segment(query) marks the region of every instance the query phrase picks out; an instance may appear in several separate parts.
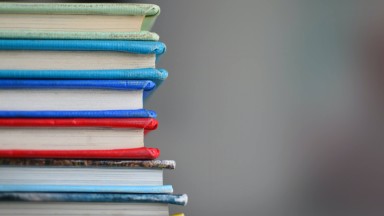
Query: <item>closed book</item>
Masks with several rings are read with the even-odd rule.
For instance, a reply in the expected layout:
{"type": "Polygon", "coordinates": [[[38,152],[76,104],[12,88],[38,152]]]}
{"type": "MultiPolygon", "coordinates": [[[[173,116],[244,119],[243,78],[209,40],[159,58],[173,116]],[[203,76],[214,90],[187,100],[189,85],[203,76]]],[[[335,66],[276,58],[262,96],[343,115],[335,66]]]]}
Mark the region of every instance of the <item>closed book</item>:
{"type": "Polygon", "coordinates": [[[148,68],[136,69],[126,69],[104,70],[5,70],[0,68],[0,79],[65,79],[82,80],[80,79],[89,80],[100,80],[104,79],[113,80],[149,80],[155,83],[156,87],[160,86],[163,81],[168,77],[168,72],[163,69],[148,68]]]}
{"type": "Polygon", "coordinates": [[[62,118],[53,118],[55,119],[43,118],[39,119],[35,118],[0,118],[0,157],[53,158],[120,158],[143,159],[153,159],[158,157],[159,153],[159,149],[144,148],[144,134],[157,128],[158,120],[151,118],[62,118]]]}
{"type": "Polygon", "coordinates": [[[113,215],[136,216],[148,215],[157,216],[169,216],[169,204],[180,205],[186,205],[188,200],[187,195],[183,194],[176,195],[174,194],[132,194],[88,193],[0,193],[0,214],[3,216],[12,216],[16,215],[20,216],[35,215],[53,215],[66,216],[87,215],[100,216],[113,215]]]}
{"type": "Polygon", "coordinates": [[[168,185],[163,186],[163,169],[175,169],[175,162],[170,160],[104,160],[96,159],[92,160],[76,159],[52,159],[0,158],[0,192],[13,192],[17,191],[22,192],[103,192],[138,193],[172,193],[172,187],[168,185]]]}
{"type": "Polygon", "coordinates": [[[117,110],[134,110],[143,108],[143,101],[155,87],[155,83],[147,80],[32,80],[0,79],[0,110],[5,111],[94,111],[117,110]]]}
{"type": "Polygon", "coordinates": [[[118,39],[141,40],[158,40],[158,35],[154,33],[149,32],[160,12],[160,8],[156,5],[150,4],[108,3],[8,3],[0,3],[0,38],[23,38],[46,39],[105,39],[114,40],[118,39]]]}
{"type": "Polygon", "coordinates": [[[0,69],[5,71],[12,70],[17,70],[26,71],[35,70],[42,71],[46,70],[50,71],[65,70],[108,70],[119,70],[149,68],[155,68],[155,64],[158,57],[166,51],[166,45],[160,42],[147,41],[111,40],[33,40],[11,39],[0,39],[0,69]]]}

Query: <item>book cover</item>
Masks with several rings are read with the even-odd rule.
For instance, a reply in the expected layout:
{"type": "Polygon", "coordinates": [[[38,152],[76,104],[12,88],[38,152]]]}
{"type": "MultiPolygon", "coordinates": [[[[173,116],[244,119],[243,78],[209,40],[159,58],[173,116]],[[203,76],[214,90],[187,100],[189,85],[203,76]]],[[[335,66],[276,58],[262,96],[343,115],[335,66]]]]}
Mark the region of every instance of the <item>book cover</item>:
{"type": "Polygon", "coordinates": [[[104,160],[96,159],[92,160],[76,159],[43,159],[39,158],[37,159],[15,158],[0,158],[0,166],[13,166],[44,167],[71,167],[84,168],[82,167],[101,168],[103,167],[108,168],[129,168],[159,169],[175,169],[176,163],[172,160],[104,160]]]}
{"type": "Polygon", "coordinates": [[[0,69],[0,79],[59,79],[98,80],[108,79],[109,80],[149,80],[155,83],[156,87],[160,86],[163,81],[168,77],[168,73],[165,69],[146,68],[141,69],[130,69],[108,70],[8,70],[0,69]]]}
{"type": "Polygon", "coordinates": [[[26,202],[123,202],[130,203],[128,202],[149,203],[161,203],[170,204],[181,205],[185,206],[188,202],[188,198],[186,194],[123,194],[115,193],[117,194],[105,193],[0,193],[0,201],[6,202],[8,201],[19,202],[17,201],[26,202]]]}
{"type": "Polygon", "coordinates": [[[100,51],[123,52],[127,52],[137,54],[155,54],[159,57],[161,55],[166,52],[166,47],[164,43],[160,42],[150,41],[140,41],[118,40],[34,40],[12,39],[0,39],[0,50],[29,50],[52,51],[100,51]]]}
{"type": "Polygon", "coordinates": [[[150,160],[158,158],[160,154],[160,149],[155,148],[140,147],[142,148],[126,149],[100,150],[27,150],[11,150],[13,149],[5,150],[0,150],[0,157],[5,158],[54,158],[77,159],[131,159],[150,160]]]}
{"type": "Polygon", "coordinates": [[[72,15],[85,15],[126,16],[145,16],[141,28],[141,32],[103,32],[65,31],[24,30],[0,30],[0,38],[19,38],[42,39],[105,39],[114,40],[118,39],[133,40],[157,40],[160,38],[157,34],[149,32],[160,12],[160,8],[156,5],[150,4],[126,4],[110,3],[106,4],[100,3],[6,3],[0,3],[0,14],[49,14],[72,15]]]}
{"type": "Polygon", "coordinates": [[[0,118],[156,118],[157,116],[156,112],[152,110],[140,109],[135,110],[107,110],[97,111],[93,110],[79,111],[53,111],[55,110],[47,111],[12,111],[0,110],[0,118]]]}
{"type": "Polygon", "coordinates": [[[153,118],[23,118],[0,118],[0,127],[17,127],[91,127],[114,128],[140,128],[144,129],[148,131],[156,129],[158,125],[158,121],[153,118]]]}

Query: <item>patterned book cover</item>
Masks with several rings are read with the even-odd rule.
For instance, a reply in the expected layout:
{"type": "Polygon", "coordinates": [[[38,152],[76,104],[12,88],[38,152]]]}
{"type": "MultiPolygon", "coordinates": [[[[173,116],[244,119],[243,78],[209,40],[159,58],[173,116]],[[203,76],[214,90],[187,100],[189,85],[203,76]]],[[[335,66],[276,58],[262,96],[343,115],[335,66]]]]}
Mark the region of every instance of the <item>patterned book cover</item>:
{"type": "Polygon", "coordinates": [[[44,167],[79,167],[77,168],[87,167],[98,168],[96,167],[117,168],[134,168],[157,169],[175,169],[176,163],[172,160],[103,160],[97,159],[93,160],[75,159],[37,159],[15,158],[0,158],[0,166],[13,166],[44,167]]]}
{"type": "Polygon", "coordinates": [[[185,206],[188,202],[188,198],[186,194],[138,194],[100,193],[0,193],[0,202],[3,201],[7,202],[12,201],[17,202],[21,201],[22,202],[122,202],[129,203],[133,202],[138,203],[161,203],[170,204],[181,205],[185,206]]]}
{"type": "Polygon", "coordinates": [[[141,27],[141,31],[137,32],[108,32],[92,31],[88,32],[82,31],[71,31],[59,30],[55,31],[41,30],[0,30],[0,38],[19,38],[42,39],[90,39],[129,40],[158,40],[159,36],[155,33],[149,32],[155,22],[156,19],[160,13],[160,9],[157,5],[149,4],[110,3],[106,4],[100,3],[6,3],[0,3],[0,14],[47,14],[70,15],[90,15],[121,16],[145,16],[141,27]]]}

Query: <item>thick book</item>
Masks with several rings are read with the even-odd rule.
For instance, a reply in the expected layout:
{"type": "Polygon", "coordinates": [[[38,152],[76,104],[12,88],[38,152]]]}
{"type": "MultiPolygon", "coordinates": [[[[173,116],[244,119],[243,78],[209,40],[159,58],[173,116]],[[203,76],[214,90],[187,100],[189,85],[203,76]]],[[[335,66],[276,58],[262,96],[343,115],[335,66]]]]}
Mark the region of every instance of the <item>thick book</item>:
{"type": "Polygon", "coordinates": [[[158,157],[159,153],[159,149],[147,148],[144,147],[144,134],[157,128],[158,120],[151,118],[57,118],[43,118],[39,119],[35,118],[0,118],[0,157],[53,158],[120,158],[143,159],[153,159],[158,157]]]}
{"type": "Polygon", "coordinates": [[[113,215],[136,216],[148,215],[157,216],[169,216],[169,204],[180,205],[185,206],[189,200],[186,194],[132,194],[88,193],[0,193],[0,214],[3,216],[12,216],[16,215],[20,216],[35,215],[53,215],[64,216],[87,215],[100,216],[113,215]]]}
{"type": "Polygon", "coordinates": [[[62,70],[119,70],[149,68],[155,68],[156,61],[166,50],[166,45],[160,42],[146,41],[110,40],[33,40],[11,39],[0,39],[0,70],[19,70],[27,72],[31,70],[51,71],[62,70]]]}
{"type": "Polygon", "coordinates": [[[143,108],[143,99],[147,97],[150,92],[154,90],[155,85],[152,81],[142,80],[30,80],[8,79],[0,79],[0,110],[5,111],[92,111],[115,110],[134,110],[143,108]]]}
{"type": "Polygon", "coordinates": [[[0,38],[23,38],[46,39],[105,39],[114,40],[118,39],[139,40],[158,40],[159,36],[157,34],[149,32],[160,12],[160,8],[156,5],[150,4],[108,3],[6,3],[0,3],[0,38]]]}
{"type": "Polygon", "coordinates": [[[117,192],[154,193],[172,193],[172,186],[163,186],[163,169],[175,169],[175,161],[169,160],[88,160],[81,159],[79,160],[71,159],[42,159],[0,158],[0,191],[41,192],[117,192]]]}

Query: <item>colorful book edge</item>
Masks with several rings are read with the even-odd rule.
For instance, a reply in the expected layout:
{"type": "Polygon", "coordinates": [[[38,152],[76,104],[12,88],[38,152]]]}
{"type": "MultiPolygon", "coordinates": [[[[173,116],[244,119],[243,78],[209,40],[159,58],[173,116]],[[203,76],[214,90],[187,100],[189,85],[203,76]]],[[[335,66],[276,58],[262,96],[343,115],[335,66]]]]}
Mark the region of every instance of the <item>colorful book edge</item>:
{"type": "Polygon", "coordinates": [[[0,193],[0,201],[10,202],[8,201],[17,202],[113,202],[136,203],[158,203],[180,205],[185,206],[188,202],[188,196],[185,194],[122,194],[100,193],[15,193],[6,193],[0,193]]]}
{"type": "Polygon", "coordinates": [[[80,168],[91,167],[116,168],[129,169],[133,168],[148,169],[175,169],[176,165],[175,160],[103,160],[97,159],[93,160],[75,159],[45,159],[39,158],[35,159],[11,158],[0,158],[0,166],[35,167],[75,167],[80,168]]]}

